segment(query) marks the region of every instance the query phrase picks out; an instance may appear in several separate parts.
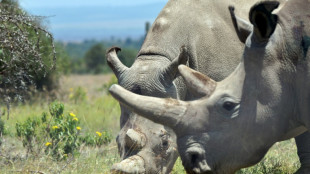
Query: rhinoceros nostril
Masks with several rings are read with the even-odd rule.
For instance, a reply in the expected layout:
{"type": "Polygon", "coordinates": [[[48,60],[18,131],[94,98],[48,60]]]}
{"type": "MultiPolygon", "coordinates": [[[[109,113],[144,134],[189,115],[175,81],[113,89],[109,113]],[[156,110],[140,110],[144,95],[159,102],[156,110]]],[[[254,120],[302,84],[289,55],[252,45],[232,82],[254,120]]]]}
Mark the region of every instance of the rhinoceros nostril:
{"type": "Polygon", "coordinates": [[[192,156],[190,157],[192,165],[198,164],[197,163],[199,158],[199,154],[198,153],[194,153],[190,155],[192,156]]]}

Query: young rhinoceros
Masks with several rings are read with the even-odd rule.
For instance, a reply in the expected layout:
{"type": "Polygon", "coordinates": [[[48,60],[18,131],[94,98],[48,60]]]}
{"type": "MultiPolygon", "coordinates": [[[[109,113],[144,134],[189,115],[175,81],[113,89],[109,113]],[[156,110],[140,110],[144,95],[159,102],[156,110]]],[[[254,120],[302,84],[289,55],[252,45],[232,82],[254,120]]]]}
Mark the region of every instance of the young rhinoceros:
{"type": "MultiPolygon", "coordinates": [[[[170,127],[176,132],[178,149],[187,173],[233,173],[238,169],[252,165],[260,161],[271,146],[276,142],[297,136],[310,129],[310,53],[309,49],[310,43],[310,0],[290,0],[277,14],[271,12],[278,7],[279,3],[275,1],[263,2],[257,4],[252,7],[249,14],[249,18],[253,26],[253,31],[247,39],[241,62],[231,75],[218,83],[198,72],[190,69],[183,65],[179,66],[179,71],[184,78],[189,88],[193,93],[200,94],[203,98],[187,102],[173,99],[165,99],[136,95],[114,84],[110,89],[111,94],[122,103],[140,115],[156,122],[170,127]]],[[[298,172],[310,173],[305,169],[298,172]]],[[[304,146],[310,146],[306,141],[304,146]]]]}

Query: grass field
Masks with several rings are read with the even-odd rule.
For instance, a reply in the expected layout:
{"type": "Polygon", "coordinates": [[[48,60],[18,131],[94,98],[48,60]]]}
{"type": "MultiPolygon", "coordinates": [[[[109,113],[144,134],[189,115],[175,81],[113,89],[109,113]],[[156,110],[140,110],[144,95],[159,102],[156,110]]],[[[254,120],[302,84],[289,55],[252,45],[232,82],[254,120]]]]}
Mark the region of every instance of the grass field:
{"type": "MultiPolygon", "coordinates": [[[[111,165],[119,160],[115,138],[119,130],[119,118],[120,112],[118,104],[111,96],[107,94],[107,89],[104,84],[108,84],[112,75],[84,76],[73,75],[73,76],[62,77],[60,82],[61,86],[56,93],[60,101],[65,104],[65,112],[74,112],[81,121],[82,132],[85,131],[93,132],[107,130],[111,132],[114,137],[111,143],[100,148],[96,147],[81,146],[79,152],[81,154],[74,158],[70,156],[65,160],[61,161],[57,161],[44,154],[35,155],[26,157],[26,151],[23,147],[21,141],[16,138],[15,125],[17,121],[22,122],[28,117],[32,117],[40,115],[43,111],[48,111],[48,106],[52,99],[46,98],[39,98],[36,102],[17,105],[12,107],[9,120],[4,119],[8,134],[2,137],[3,142],[0,148],[0,173],[109,173],[111,165]],[[70,94],[80,87],[85,93],[85,98],[81,99],[77,102],[69,98],[70,94]]],[[[236,172],[239,174],[246,174],[250,173],[265,174],[275,173],[280,174],[287,174],[294,173],[299,166],[294,140],[291,139],[280,143],[276,143],[262,161],[258,164],[252,167],[236,172]]],[[[185,173],[179,158],[172,172],[174,174],[180,174],[185,173]]]]}

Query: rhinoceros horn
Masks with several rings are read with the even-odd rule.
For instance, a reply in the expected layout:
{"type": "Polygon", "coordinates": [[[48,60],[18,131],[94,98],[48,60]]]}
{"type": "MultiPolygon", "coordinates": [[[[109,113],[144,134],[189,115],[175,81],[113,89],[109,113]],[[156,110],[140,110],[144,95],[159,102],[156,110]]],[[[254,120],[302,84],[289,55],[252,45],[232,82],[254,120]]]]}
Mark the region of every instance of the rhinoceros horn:
{"type": "Polygon", "coordinates": [[[146,142],[146,138],[143,134],[132,129],[128,129],[126,133],[125,140],[126,144],[129,148],[136,149],[140,149],[144,146],[146,142]]]}
{"type": "Polygon", "coordinates": [[[187,86],[190,93],[196,97],[209,97],[213,92],[214,91],[217,84],[216,82],[207,76],[197,71],[195,71],[184,65],[180,65],[178,68],[180,73],[182,76],[187,86]]]}
{"type": "Polygon", "coordinates": [[[114,83],[109,90],[112,96],[118,100],[121,103],[128,107],[134,112],[147,118],[158,123],[171,127],[172,129],[182,120],[182,116],[186,113],[188,106],[187,102],[177,100],[169,98],[158,98],[139,95],[133,93],[114,83]]]}
{"type": "MultiPolygon", "coordinates": [[[[109,90],[111,95],[134,112],[157,123],[165,125],[175,130],[176,130],[178,124],[182,124],[186,125],[186,123],[181,122],[188,119],[183,118],[189,107],[190,103],[183,101],[170,98],[159,98],[139,95],[131,92],[116,84],[113,84],[109,90]]],[[[181,74],[185,80],[189,88],[190,88],[194,91],[197,90],[199,94],[206,96],[211,95],[215,88],[217,83],[208,77],[196,71],[190,69],[185,66],[181,65],[179,68],[181,74]]]]}
{"type": "Polygon", "coordinates": [[[127,70],[129,68],[122,64],[122,63],[119,59],[117,55],[117,52],[122,50],[118,47],[113,47],[111,48],[107,51],[106,56],[107,62],[110,67],[113,71],[117,78],[119,78],[121,74],[127,70]]]}
{"type": "Polygon", "coordinates": [[[165,81],[170,82],[174,80],[177,74],[178,70],[178,66],[182,64],[186,64],[189,58],[188,52],[186,47],[184,46],[183,45],[180,49],[180,54],[165,68],[163,76],[166,77],[165,81]]]}
{"type": "Polygon", "coordinates": [[[137,155],[135,155],[125,159],[119,163],[114,164],[111,169],[111,173],[115,174],[124,173],[129,173],[142,174],[146,172],[145,169],[144,165],[144,161],[143,158],[137,155]]]}

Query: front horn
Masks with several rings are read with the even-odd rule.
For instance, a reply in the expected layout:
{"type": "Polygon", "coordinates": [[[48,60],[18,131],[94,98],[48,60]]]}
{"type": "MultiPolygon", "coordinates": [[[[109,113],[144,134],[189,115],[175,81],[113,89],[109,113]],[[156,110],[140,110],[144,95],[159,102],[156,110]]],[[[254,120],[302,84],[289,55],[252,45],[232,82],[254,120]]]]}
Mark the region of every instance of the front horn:
{"type": "Polygon", "coordinates": [[[119,59],[117,55],[117,52],[122,50],[120,49],[122,48],[117,47],[113,47],[109,49],[108,48],[106,55],[107,62],[109,66],[113,71],[117,78],[119,78],[122,73],[128,69],[128,67],[127,67],[123,64],[122,63],[119,59]]]}
{"type": "Polygon", "coordinates": [[[130,157],[126,159],[125,159],[119,163],[114,164],[111,169],[111,173],[114,174],[128,173],[129,174],[143,174],[147,171],[145,171],[144,163],[145,163],[142,157],[138,156],[139,155],[135,155],[130,157]]]}
{"type": "Polygon", "coordinates": [[[115,84],[110,87],[109,91],[113,97],[126,106],[134,112],[142,116],[155,122],[169,127],[175,129],[178,124],[182,124],[182,117],[186,114],[189,103],[182,101],[174,99],[168,98],[160,98],[138,95],[133,93],[116,84],[115,84]]]}

